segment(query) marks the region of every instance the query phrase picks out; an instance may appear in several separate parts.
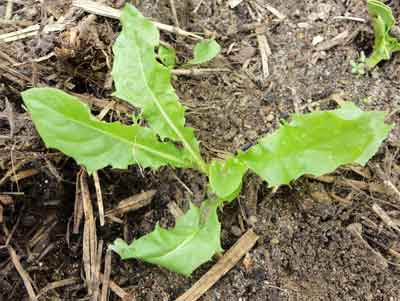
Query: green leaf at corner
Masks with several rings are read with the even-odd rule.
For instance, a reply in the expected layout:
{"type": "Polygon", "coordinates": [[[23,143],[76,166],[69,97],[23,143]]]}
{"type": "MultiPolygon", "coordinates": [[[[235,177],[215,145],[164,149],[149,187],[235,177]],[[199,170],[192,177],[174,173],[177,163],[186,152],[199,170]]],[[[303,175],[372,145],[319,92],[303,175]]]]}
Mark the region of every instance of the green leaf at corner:
{"type": "Polygon", "coordinates": [[[121,239],[117,239],[110,248],[120,255],[122,259],[134,258],[164,267],[172,271],[188,276],[198,267],[212,258],[215,253],[223,251],[220,244],[220,234],[221,226],[218,220],[217,211],[215,206],[210,209],[204,223],[202,220],[202,214],[203,210],[191,204],[189,211],[184,215],[176,220],[176,226],[172,229],[166,230],[157,225],[154,231],[134,241],[129,245],[121,239]]]}
{"type": "Polygon", "coordinates": [[[366,63],[367,67],[370,69],[377,65],[380,61],[385,60],[390,60],[392,53],[400,50],[400,44],[398,40],[390,35],[390,31],[393,26],[395,22],[392,12],[389,6],[386,5],[380,1],[376,0],[368,0],[367,4],[369,13],[372,18],[375,40],[374,39],[373,51],[371,55],[367,58],[366,63]]]}
{"type": "Polygon", "coordinates": [[[170,47],[166,47],[162,45],[160,45],[158,49],[158,56],[161,61],[165,66],[169,68],[173,68],[175,66],[176,62],[176,53],[174,49],[170,47]]]}
{"type": "Polygon", "coordinates": [[[191,164],[183,159],[182,152],[171,143],[163,143],[159,142],[156,135],[149,129],[140,127],[136,125],[128,126],[118,122],[108,123],[97,120],[90,112],[89,108],[75,97],[57,89],[49,88],[32,88],[22,93],[22,98],[30,113],[33,121],[40,135],[48,147],[55,148],[72,157],[80,164],[84,165],[90,173],[109,165],[115,168],[126,168],[132,164],[139,164],[143,167],[157,168],[163,165],[169,164],[179,167],[187,167],[191,164]]]}
{"type": "Polygon", "coordinates": [[[237,197],[240,192],[242,184],[242,180],[243,176],[248,167],[236,158],[232,157],[224,161],[218,160],[213,160],[210,165],[209,171],[209,175],[210,185],[213,192],[217,195],[219,199],[230,201],[237,197]]]}
{"type": "Polygon", "coordinates": [[[193,65],[202,64],[211,60],[218,55],[221,49],[220,45],[214,40],[212,39],[206,39],[201,41],[197,44],[196,45],[194,49],[194,58],[188,62],[188,64],[193,65]]]}
{"type": "Polygon", "coordinates": [[[305,174],[311,174],[317,176],[334,171],[339,165],[354,163],[365,164],[377,151],[381,143],[387,136],[392,126],[384,123],[386,112],[364,112],[352,103],[345,103],[339,110],[316,112],[303,115],[294,115],[291,123],[284,125],[274,133],[263,138],[257,144],[238,156],[247,166],[258,174],[272,186],[287,184],[291,181],[305,174]]]}

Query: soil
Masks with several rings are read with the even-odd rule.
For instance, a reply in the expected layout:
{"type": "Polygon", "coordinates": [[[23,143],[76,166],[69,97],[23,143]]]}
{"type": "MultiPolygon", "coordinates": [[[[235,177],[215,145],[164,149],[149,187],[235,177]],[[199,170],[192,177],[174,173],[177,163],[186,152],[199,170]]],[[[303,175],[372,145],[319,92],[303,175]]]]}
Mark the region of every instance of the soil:
{"type": "MultiPolygon", "coordinates": [[[[256,246],[203,296],[201,300],[396,300],[400,297],[400,233],[389,227],[372,209],[373,204],[379,205],[395,223],[400,224],[400,199],[386,183],[399,187],[400,163],[399,151],[400,123],[400,55],[395,55],[364,76],[352,75],[350,63],[363,51],[368,55],[372,51],[373,35],[364,1],[296,0],[281,1],[245,0],[234,8],[229,7],[226,0],[203,1],[194,13],[199,1],[174,1],[181,29],[213,35],[222,46],[222,54],[202,68],[229,68],[231,72],[208,73],[201,76],[180,76],[174,79],[174,86],[187,110],[187,124],[195,129],[205,158],[221,157],[227,152],[234,152],[275,129],[294,112],[303,113],[334,108],[342,101],[350,99],[366,110],[387,110],[395,126],[390,136],[367,166],[346,166],[323,178],[302,177],[290,186],[272,190],[254,174],[247,174],[241,196],[221,212],[223,249],[229,249],[250,226],[260,237],[256,246]],[[250,27],[257,21],[271,48],[268,64],[270,75],[265,79],[255,31],[250,27]],[[286,17],[282,21],[270,12],[270,5],[286,17]],[[351,16],[366,19],[366,23],[337,17],[351,16]],[[343,38],[330,45],[326,43],[340,34],[343,38]],[[357,236],[351,229],[361,230],[357,236]],[[313,45],[321,37],[324,41],[313,45]]],[[[71,221],[74,211],[76,176],[80,169],[74,161],[53,150],[46,149],[22,105],[20,92],[34,85],[47,85],[106,102],[113,100],[110,72],[112,61],[111,47],[120,29],[117,21],[102,17],[90,21],[86,13],[75,11],[65,31],[42,34],[8,43],[0,42],[0,115],[0,180],[11,170],[33,172],[18,181],[12,181],[12,176],[0,182],[0,195],[12,197],[12,204],[5,205],[0,234],[0,246],[5,244],[10,231],[14,230],[10,244],[16,251],[24,268],[38,290],[55,281],[76,277],[82,280],[70,285],[52,290],[42,296],[42,300],[87,300],[82,257],[82,228],[79,234],[71,234],[71,221]],[[38,244],[32,239],[39,229],[46,229],[38,244]]],[[[158,221],[163,226],[172,226],[174,219],[167,206],[174,201],[184,210],[190,201],[200,203],[206,195],[206,179],[194,171],[163,168],[155,172],[132,167],[126,171],[106,168],[99,173],[105,209],[114,208],[121,199],[155,188],[158,192],[150,205],[123,216],[123,224],[109,222],[103,227],[97,226],[97,236],[104,241],[104,248],[118,236],[129,241],[151,231],[158,221]],[[194,193],[189,193],[182,183],[194,193]]],[[[135,260],[123,261],[113,255],[111,279],[138,300],[173,300],[192,286],[216,261],[206,263],[189,278],[135,260]]],[[[0,21],[1,33],[10,32],[35,24],[46,25],[68,15],[71,10],[71,1],[53,0],[42,6],[38,0],[14,1],[11,21],[0,21]]],[[[23,281],[11,262],[7,248],[0,247],[0,300],[29,300],[23,281]]],[[[166,24],[174,24],[169,0],[137,0],[133,3],[145,15],[166,24]]],[[[195,41],[163,31],[161,38],[176,48],[181,62],[189,60],[195,41]]],[[[115,109],[106,115],[106,120],[130,121],[126,111],[115,109]]],[[[400,7],[397,1],[387,1],[398,20],[400,7]]],[[[108,0],[106,4],[119,8],[125,1],[108,0]]],[[[6,0],[0,6],[0,16],[5,15],[6,0]]],[[[96,193],[90,181],[92,200],[96,193]]],[[[98,113],[101,109],[93,104],[93,112],[98,113]]],[[[119,300],[112,292],[109,300],[119,300]]]]}

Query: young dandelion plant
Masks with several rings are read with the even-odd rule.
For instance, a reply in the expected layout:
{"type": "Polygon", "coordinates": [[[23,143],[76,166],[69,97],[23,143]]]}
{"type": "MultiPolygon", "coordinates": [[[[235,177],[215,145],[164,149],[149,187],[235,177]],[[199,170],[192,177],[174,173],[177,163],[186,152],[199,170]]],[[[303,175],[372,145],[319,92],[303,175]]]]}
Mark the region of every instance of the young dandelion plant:
{"type": "MultiPolygon", "coordinates": [[[[118,122],[109,123],[97,120],[86,105],[77,98],[57,89],[49,88],[33,88],[22,93],[23,100],[42,139],[49,148],[55,148],[72,157],[91,173],[108,166],[116,168],[126,168],[130,165],[138,164],[145,168],[157,169],[161,166],[196,169],[209,177],[209,199],[204,201],[201,207],[191,205],[189,210],[177,220],[174,229],[164,229],[157,225],[154,231],[128,244],[119,238],[110,247],[124,259],[134,258],[160,266],[184,275],[189,275],[199,266],[212,258],[215,253],[221,252],[220,235],[221,226],[217,214],[218,207],[235,199],[240,193],[244,174],[250,169],[261,177],[272,187],[287,184],[305,174],[320,175],[334,171],[340,165],[351,163],[364,164],[375,154],[392,127],[384,122],[385,112],[364,112],[352,103],[346,103],[337,110],[292,116],[292,121],[283,125],[274,133],[260,139],[257,144],[224,160],[217,159],[207,162],[202,158],[193,129],[185,126],[185,109],[180,102],[171,84],[171,70],[175,63],[175,51],[160,45],[159,32],[152,22],[142,16],[134,6],[127,4],[121,14],[122,31],[114,45],[114,62],[112,74],[116,90],[114,95],[140,109],[142,118],[146,120],[147,128],[136,125],[125,125],[118,122]]],[[[188,64],[204,63],[217,55],[221,47],[213,40],[204,40],[195,48],[194,57],[188,64]]]]}

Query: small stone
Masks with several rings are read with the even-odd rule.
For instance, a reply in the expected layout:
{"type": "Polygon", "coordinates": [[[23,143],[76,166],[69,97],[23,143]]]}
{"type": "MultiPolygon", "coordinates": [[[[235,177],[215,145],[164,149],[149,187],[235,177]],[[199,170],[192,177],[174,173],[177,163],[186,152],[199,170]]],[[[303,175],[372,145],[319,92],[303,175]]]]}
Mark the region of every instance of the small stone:
{"type": "Polygon", "coordinates": [[[324,40],[323,36],[319,35],[318,35],[314,37],[313,37],[312,41],[312,45],[314,46],[320,43],[324,40]]]}
{"type": "Polygon", "coordinates": [[[273,238],[274,239],[271,239],[270,243],[272,244],[270,245],[275,245],[279,244],[279,240],[277,238],[273,238]]]}
{"type": "Polygon", "coordinates": [[[258,220],[256,216],[252,215],[248,218],[248,223],[253,226],[255,226],[255,224],[256,224],[258,220]]]}
{"type": "Polygon", "coordinates": [[[269,114],[266,118],[267,121],[270,122],[274,120],[274,114],[270,113],[272,114],[269,114]]]}
{"type": "Polygon", "coordinates": [[[231,233],[236,236],[239,237],[243,234],[242,233],[241,229],[237,226],[236,227],[235,225],[231,227],[231,233]]]}

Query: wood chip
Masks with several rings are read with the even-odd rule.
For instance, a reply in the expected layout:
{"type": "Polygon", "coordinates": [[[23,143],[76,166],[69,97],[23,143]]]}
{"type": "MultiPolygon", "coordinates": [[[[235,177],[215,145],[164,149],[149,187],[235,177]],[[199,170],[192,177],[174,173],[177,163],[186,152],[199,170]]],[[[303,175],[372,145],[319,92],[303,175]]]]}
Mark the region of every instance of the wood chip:
{"type": "Polygon", "coordinates": [[[287,17],[275,8],[270,5],[266,4],[263,6],[274,15],[281,21],[287,17]]]}
{"type": "MultiPolygon", "coordinates": [[[[74,6],[82,9],[87,12],[98,15],[106,17],[115,19],[119,19],[120,15],[121,15],[121,11],[100,3],[94,1],[88,0],[74,0],[72,4],[74,6]]],[[[158,29],[166,31],[180,35],[196,39],[203,39],[202,37],[193,33],[186,31],[174,26],[168,25],[153,21],[153,23],[158,29]]]]}
{"type": "Polygon", "coordinates": [[[25,287],[29,296],[30,300],[36,300],[36,295],[32,285],[30,276],[29,275],[24,269],[21,264],[19,259],[14,249],[10,246],[7,247],[11,258],[11,260],[14,265],[14,266],[22,279],[25,287]]]}
{"type": "Polygon", "coordinates": [[[2,205],[0,203],[0,224],[2,224],[4,219],[3,215],[4,209],[2,205]]]}
{"type": "Polygon", "coordinates": [[[234,8],[239,5],[239,4],[243,2],[243,0],[229,0],[228,3],[228,4],[230,8],[234,8]]]}
{"type": "Polygon", "coordinates": [[[272,53],[267,40],[263,27],[260,26],[255,29],[258,43],[259,50],[260,52],[263,71],[263,78],[265,79],[269,76],[270,72],[269,74],[268,58],[271,54],[272,53]]]}
{"type": "Polygon", "coordinates": [[[150,190],[145,192],[134,195],[121,201],[120,202],[116,208],[106,211],[105,215],[106,217],[114,215],[120,215],[126,213],[126,212],[136,210],[143,207],[148,205],[151,203],[152,199],[156,193],[156,190],[150,190]]]}
{"type": "Polygon", "coordinates": [[[323,42],[319,44],[316,48],[317,51],[323,51],[328,50],[339,45],[343,44],[349,36],[349,32],[346,30],[345,30],[333,38],[329,40],[323,42]]]}
{"type": "Polygon", "coordinates": [[[220,279],[224,275],[237,264],[237,263],[255,244],[259,237],[250,229],[234,244],[214,266],[204,275],[186,292],[178,298],[177,297],[176,301],[193,301],[197,300],[220,279]]]}

